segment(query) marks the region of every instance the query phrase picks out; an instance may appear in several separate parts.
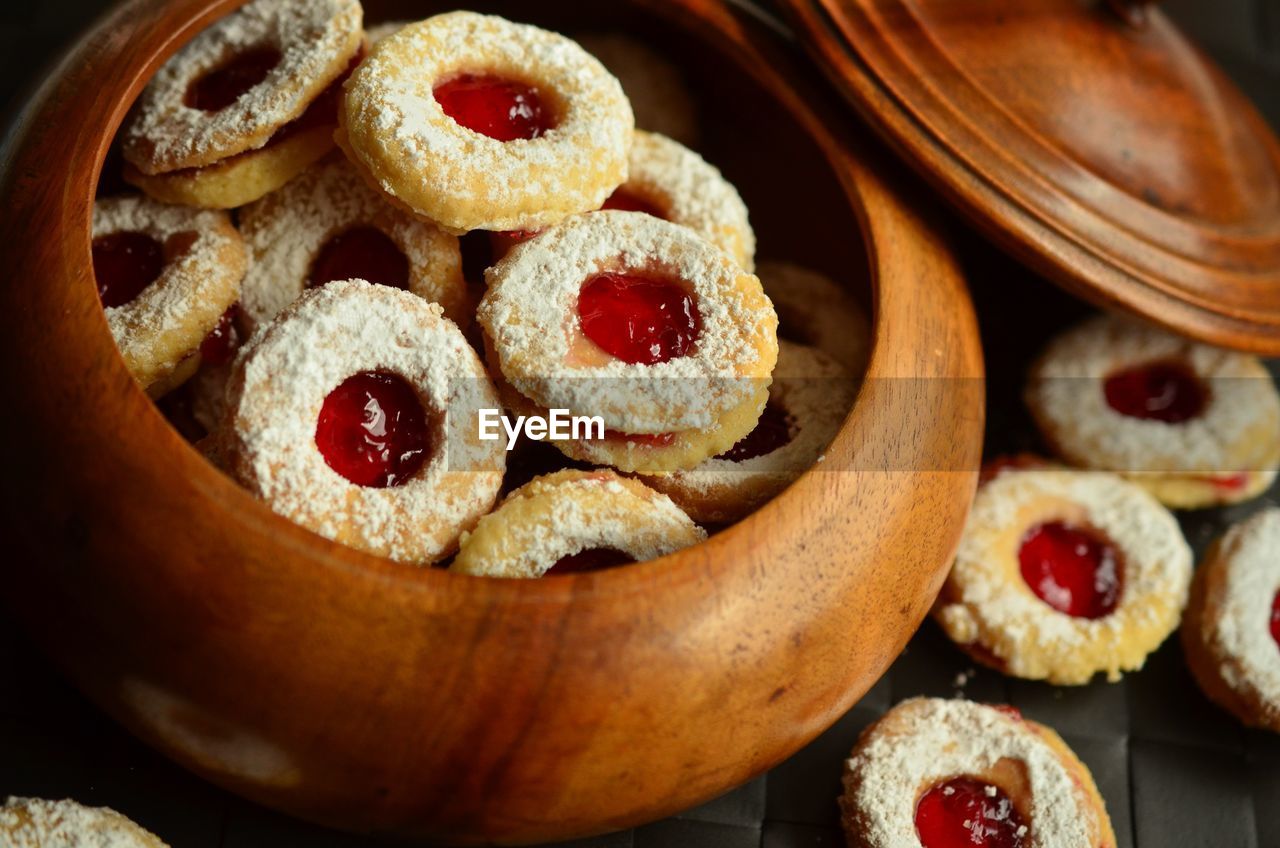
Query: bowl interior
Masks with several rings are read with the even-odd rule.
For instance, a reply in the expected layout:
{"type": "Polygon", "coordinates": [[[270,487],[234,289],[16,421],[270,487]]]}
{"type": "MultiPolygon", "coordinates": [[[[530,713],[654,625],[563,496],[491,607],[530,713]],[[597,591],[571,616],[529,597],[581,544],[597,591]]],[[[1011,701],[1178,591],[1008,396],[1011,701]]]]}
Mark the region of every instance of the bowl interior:
{"type": "MultiPolygon", "coordinates": [[[[475,0],[467,8],[575,35],[590,33],[623,33],[645,44],[679,68],[696,102],[700,136],[696,149],[741,191],[758,240],[758,260],[785,260],[819,270],[850,290],[874,319],[874,301],[869,261],[856,210],[822,144],[810,135],[777,92],[749,73],[724,40],[705,20],[693,19],[678,6],[645,0],[627,0],[606,4],[582,4],[566,0],[550,0],[536,5],[505,0],[475,0]]],[[[365,0],[365,26],[387,21],[416,20],[456,8],[456,4],[415,0],[365,0]]],[[[119,178],[121,163],[117,145],[113,144],[102,167],[98,190],[101,195],[129,188],[119,178]]],[[[594,576],[598,580],[611,580],[628,569],[612,569],[594,576]]],[[[778,335],[797,341],[805,340],[783,326],[778,335]]]]}

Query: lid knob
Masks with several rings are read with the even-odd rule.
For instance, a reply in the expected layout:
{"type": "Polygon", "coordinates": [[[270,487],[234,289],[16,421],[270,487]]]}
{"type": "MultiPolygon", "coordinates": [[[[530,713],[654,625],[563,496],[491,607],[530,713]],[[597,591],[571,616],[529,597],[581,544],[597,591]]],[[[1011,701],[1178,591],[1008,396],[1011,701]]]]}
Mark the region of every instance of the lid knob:
{"type": "Polygon", "coordinates": [[[1130,26],[1137,28],[1146,26],[1148,9],[1155,4],[1155,0],[1107,0],[1108,6],[1130,26]]]}

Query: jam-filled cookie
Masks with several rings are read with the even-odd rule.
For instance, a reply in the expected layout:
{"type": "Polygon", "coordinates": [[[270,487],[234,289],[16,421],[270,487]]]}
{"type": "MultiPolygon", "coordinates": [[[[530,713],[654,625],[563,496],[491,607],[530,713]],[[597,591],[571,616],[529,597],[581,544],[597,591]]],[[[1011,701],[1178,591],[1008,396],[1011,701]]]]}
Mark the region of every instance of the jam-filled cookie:
{"type": "Polygon", "coordinates": [[[440,307],[404,291],[360,281],[338,281],[305,293],[251,340],[235,364],[227,390],[227,416],[219,435],[231,474],[278,513],[330,539],[402,562],[428,564],[453,552],[460,535],[491,508],[502,484],[505,456],[501,442],[480,440],[476,424],[480,409],[496,409],[499,400],[478,358],[457,327],[442,316],[440,307]]]}
{"type": "Polygon", "coordinates": [[[1195,579],[1182,629],[1182,639],[1189,666],[1201,687],[1210,698],[1246,724],[1280,733],[1280,509],[1270,508],[1231,528],[1210,550],[1195,579]]]}
{"type": "Polygon", "coordinates": [[[933,613],[950,638],[979,661],[1012,676],[1066,685],[1085,684],[1099,671],[1116,681],[1123,671],[1136,670],[1178,625],[1190,584],[1192,554],[1174,517],[1143,489],[1113,474],[1070,470],[1027,470],[997,475],[979,489],[955,561],[933,613]]]}
{"type": "Polygon", "coordinates": [[[645,477],[647,485],[670,496],[691,518],[701,523],[727,523],[736,521],[779,493],[818,461],[848,414],[857,391],[858,381],[836,362],[817,349],[780,341],[778,358],[766,406],[754,429],[731,449],[688,470],[645,477]]]}
{"type": "Polygon", "coordinates": [[[767,294],[773,303],[779,319],[778,334],[780,338],[817,348],[828,354],[854,375],[862,375],[866,368],[870,347],[870,324],[865,311],[849,291],[821,273],[788,262],[771,261],[761,263],[757,273],[767,294]]]}
{"type": "Polygon", "coordinates": [[[390,205],[382,194],[369,187],[349,163],[339,157],[312,168],[279,190],[241,210],[240,227],[253,259],[243,285],[241,300],[242,316],[250,332],[270,320],[305,290],[336,280],[359,279],[408,291],[442,306],[447,316],[461,324],[466,290],[457,238],[390,205]]]}
{"type": "Polygon", "coordinates": [[[1104,802],[1088,769],[1052,729],[1022,717],[1016,710],[960,700],[916,698],[901,703],[864,731],[845,766],[842,820],[850,848],[960,848],[965,845],[992,848],[1116,848],[1116,839],[1104,802]]]}
{"type": "MultiPolygon", "coordinates": [[[[777,357],[776,317],[756,278],[689,229],[636,212],[606,211],[577,216],[518,246],[487,274],[488,289],[477,314],[496,355],[495,366],[516,390],[542,407],[567,409],[576,415],[599,415],[609,429],[632,434],[662,434],[680,430],[714,427],[722,416],[755,396],[768,381],[777,357]]],[[[750,430],[749,426],[708,456],[728,448],[750,430]]]]}
{"type": "Polygon", "coordinates": [[[644,212],[690,228],[725,251],[746,270],[754,271],[756,239],[748,218],[748,210],[736,188],[724,178],[720,171],[695,152],[664,136],[638,130],[631,153],[628,178],[606,201],[603,208],[644,212]]]}
{"type": "MultiPolygon", "coordinates": [[[[724,178],[720,171],[696,153],[668,138],[637,130],[631,153],[628,180],[616,189],[604,203],[603,209],[641,212],[688,227],[730,255],[746,270],[753,271],[756,239],[748,218],[748,211],[736,188],[724,178]]],[[[536,231],[492,233],[494,258],[501,258],[516,244],[532,238],[536,231]]]]}
{"type": "Polygon", "coordinates": [[[679,70],[655,50],[628,36],[615,33],[584,33],[575,39],[602,63],[620,82],[633,108],[637,127],[671,138],[686,146],[697,147],[700,134],[696,107],[687,82],[679,70]]]}
{"type": "Polygon", "coordinates": [[[246,247],[225,213],[170,206],[137,196],[119,196],[97,200],[94,207],[92,253],[93,270],[107,321],[129,371],[153,396],[160,396],[190,376],[199,365],[198,350],[239,296],[241,281],[247,267],[246,247]]]}
{"type": "Polygon", "coordinates": [[[1188,341],[1151,326],[1120,317],[1099,316],[1055,338],[1033,369],[1026,390],[1026,401],[1047,442],[1065,459],[1075,465],[1121,473],[1148,489],[1165,504],[1175,508],[1195,508],[1247,500],[1263,492],[1275,478],[1280,462],[1280,397],[1263,364],[1255,357],[1188,341]]]}
{"type": "Polygon", "coordinates": [[[640,483],[607,470],[583,471],[565,470],[534,479],[510,494],[498,509],[481,519],[473,532],[465,536],[450,570],[468,574],[514,578],[531,578],[596,570],[653,559],[702,541],[707,535],[668,498],[640,483]]]}
{"type": "Polygon", "coordinates": [[[54,801],[11,797],[0,809],[0,845],[11,848],[167,848],[164,842],[126,817],[108,808],[87,807],[70,800],[54,801]]]}
{"type": "Polygon", "coordinates": [[[338,141],[368,179],[410,210],[458,233],[479,229],[505,231],[542,229],[574,213],[597,209],[626,176],[635,119],[619,84],[594,57],[565,37],[537,28],[470,12],[452,12],[408,25],[379,42],[347,82],[339,115],[338,141]]]}
{"type": "Polygon", "coordinates": [[[123,132],[125,179],[163,201],[214,208],[234,208],[273,191],[332,149],[338,98],[337,84],[358,60],[363,41],[361,5],[356,0],[254,0],[201,32],[154,75],[123,132]]]}

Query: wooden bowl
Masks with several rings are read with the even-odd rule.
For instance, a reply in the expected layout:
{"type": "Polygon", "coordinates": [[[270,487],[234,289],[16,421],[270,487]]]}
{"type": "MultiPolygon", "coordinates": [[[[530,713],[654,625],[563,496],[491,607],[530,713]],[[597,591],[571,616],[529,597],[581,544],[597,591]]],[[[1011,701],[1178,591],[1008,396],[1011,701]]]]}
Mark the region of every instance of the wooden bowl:
{"type": "MultiPolygon", "coordinates": [[[[6,138],[1,229],[8,273],[0,294],[0,386],[9,405],[0,442],[10,555],[2,573],[11,611],[79,688],[138,736],[200,775],[253,800],[326,825],[461,843],[524,843],[623,828],[703,802],[781,761],[826,728],[876,681],[922,620],[948,567],[974,489],[983,425],[982,364],[974,315],[957,267],[938,233],[885,182],[888,161],[855,141],[857,131],[765,24],[734,5],[703,0],[634,0],[601,5],[582,28],[608,24],[661,35],[663,48],[705,86],[709,152],[743,188],[762,238],[762,254],[798,258],[866,283],[874,306],[875,342],[867,383],[823,463],[754,515],[696,547],[661,560],[600,573],[537,581],[502,581],[401,566],[331,543],[276,516],[216,471],[176,434],[129,377],[109,336],[90,271],[90,211],[99,167],[130,103],[163,60],[234,0],[129,0],[103,19],[56,68],[6,138]]],[[[506,4],[512,15],[562,25],[585,4],[546,0],[535,8],[506,4]]],[[[369,20],[435,12],[444,2],[401,8],[369,2],[369,20]]]]}

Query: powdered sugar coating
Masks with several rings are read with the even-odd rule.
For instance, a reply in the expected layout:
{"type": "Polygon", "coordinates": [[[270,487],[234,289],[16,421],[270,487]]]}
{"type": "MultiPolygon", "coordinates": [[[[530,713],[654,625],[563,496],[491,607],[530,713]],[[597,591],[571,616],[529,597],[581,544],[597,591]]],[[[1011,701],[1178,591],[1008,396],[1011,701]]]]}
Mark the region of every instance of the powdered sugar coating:
{"type": "Polygon", "coordinates": [[[628,180],[618,189],[648,201],[664,211],[666,220],[689,227],[725,251],[746,270],[754,271],[756,238],[749,221],[748,210],[736,188],[712,165],[695,152],[669,138],[653,133],[637,131],[631,153],[628,180]]]}
{"type": "Polygon", "coordinates": [[[141,96],[137,109],[123,132],[123,156],[146,175],[206,165],[236,154],[262,147],[279,128],[302,115],[311,101],[342,73],[362,42],[362,11],[358,0],[254,0],[200,32],[156,73],[141,96]],[[226,108],[212,113],[186,105],[190,85],[240,53],[268,45],[280,51],[281,59],[259,83],[226,108]]]}
{"type": "Polygon", "coordinates": [[[378,43],[345,85],[338,140],[373,182],[408,208],[455,233],[481,229],[500,231],[541,229],[575,213],[596,209],[625,178],[635,119],[619,84],[594,57],[564,36],[494,17],[459,11],[407,25],[378,43]],[[538,138],[502,142],[461,126],[445,113],[433,94],[436,85],[463,73],[494,75],[536,87],[542,100],[557,118],[555,126],[538,138]]]}
{"type": "Polygon", "coordinates": [[[455,325],[441,316],[441,308],[404,291],[357,281],[342,281],[308,291],[249,342],[238,359],[228,389],[228,418],[223,430],[233,475],[278,513],[326,537],[403,562],[426,564],[452,552],[459,536],[490,508],[500,488],[506,459],[501,442],[478,440],[478,409],[499,407],[498,397],[472,348],[455,325]],[[328,466],[315,443],[316,424],[326,396],[347,378],[363,371],[389,372],[400,376],[416,389],[433,427],[434,451],[422,468],[403,484],[383,490],[352,484],[328,466]]]}
{"type": "Polygon", "coordinates": [[[1140,668],[1148,655],[1174,630],[1186,603],[1193,555],[1173,515],[1139,487],[1109,473],[1062,470],[1009,470],[980,488],[963,534],[955,564],[933,613],[950,637],[962,646],[975,644],[1002,663],[1002,671],[1015,676],[1069,685],[1085,683],[1100,670],[1115,681],[1122,671],[1140,668]],[[1077,618],[1054,609],[1031,592],[1021,574],[1017,553],[1029,529],[1054,520],[1098,531],[1118,549],[1122,559],[1122,582],[1118,603],[1113,613],[1098,619],[1077,618]]]}
{"type": "Polygon", "coordinates": [[[1095,803],[1056,749],[1030,723],[989,706],[962,700],[915,698],[899,704],[867,732],[846,764],[846,792],[842,802],[847,824],[858,828],[860,841],[853,844],[887,848],[921,848],[914,818],[919,797],[931,787],[952,777],[990,772],[1004,759],[1023,764],[1029,788],[1030,809],[1023,811],[1029,823],[1029,848],[1098,848],[1097,835],[1110,832],[1110,826],[1099,821],[1095,803]]]}
{"type": "Polygon", "coordinates": [[[1273,602],[1280,589],[1280,509],[1270,508],[1231,528],[1223,539],[1212,567],[1221,569],[1222,579],[1206,607],[1214,612],[1203,621],[1204,634],[1214,652],[1228,659],[1220,668],[1224,681],[1235,690],[1250,694],[1262,704],[1265,718],[1280,728],[1280,646],[1270,633],[1269,624],[1273,602]]]}
{"type": "Polygon", "coordinates": [[[1280,464],[1280,395],[1258,358],[1189,341],[1152,326],[1117,316],[1098,316],[1055,338],[1032,370],[1026,391],[1027,402],[1041,429],[1067,460],[1083,466],[1122,473],[1146,472],[1207,474],[1244,471],[1274,471],[1280,464]],[[1207,387],[1209,396],[1202,414],[1178,424],[1126,416],[1109,406],[1104,393],[1105,378],[1123,369],[1160,361],[1184,363],[1207,387]]]}
{"type": "Polygon", "coordinates": [[[701,541],[707,537],[668,497],[605,469],[588,472],[564,471],[540,477],[513,492],[496,511],[481,519],[474,532],[465,537],[451,570],[467,574],[512,578],[540,578],[563,557],[598,548],[617,549],[639,561],[657,558],[701,541]]]}
{"type": "Polygon", "coordinates": [[[244,244],[225,213],[165,205],[143,197],[119,196],[96,200],[93,217],[93,238],[122,233],[144,233],[164,246],[166,261],[160,276],[129,303],[105,309],[107,323],[125,361],[136,380],[145,387],[166,379],[186,357],[193,353],[229,306],[236,301],[248,259],[244,244]]]}
{"type": "Polygon", "coordinates": [[[522,394],[546,408],[566,408],[575,414],[602,415],[607,428],[627,433],[660,433],[713,426],[718,417],[746,400],[771,374],[777,357],[776,316],[757,279],[689,229],[641,213],[606,211],[577,216],[519,245],[485,275],[489,284],[477,316],[492,341],[502,375],[522,394]],[[664,276],[685,285],[693,296],[701,316],[701,332],[691,354],[651,365],[626,363],[607,354],[582,334],[577,308],[578,293],[589,278],[604,271],[634,271],[664,276]]]}
{"type": "Polygon", "coordinates": [[[0,811],[0,844],[7,848],[165,848],[165,844],[155,836],[112,809],[86,807],[70,800],[47,800],[10,797],[0,811]]]}
{"type": "Polygon", "coordinates": [[[727,522],[736,520],[782,490],[816,462],[823,450],[828,446],[851,409],[859,384],[843,367],[818,350],[780,340],[777,364],[769,390],[770,402],[782,408],[794,423],[789,442],[772,451],[740,461],[713,457],[691,469],[644,478],[651,487],[666,493],[696,520],[703,522],[727,522]]]}
{"type": "Polygon", "coordinates": [[[392,206],[358,174],[345,159],[333,159],[313,168],[277,191],[241,211],[241,230],[254,261],[242,285],[241,308],[250,332],[270,320],[304,291],[317,255],[331,238],[356,227],[371,227],[387,235],[404,254],[409,264],[408,290],[429,301],[439,303],[448,315],[458,321],[466,291],[457,238],[392,206]]]}

